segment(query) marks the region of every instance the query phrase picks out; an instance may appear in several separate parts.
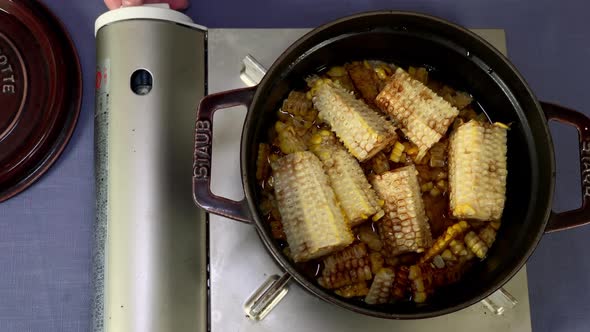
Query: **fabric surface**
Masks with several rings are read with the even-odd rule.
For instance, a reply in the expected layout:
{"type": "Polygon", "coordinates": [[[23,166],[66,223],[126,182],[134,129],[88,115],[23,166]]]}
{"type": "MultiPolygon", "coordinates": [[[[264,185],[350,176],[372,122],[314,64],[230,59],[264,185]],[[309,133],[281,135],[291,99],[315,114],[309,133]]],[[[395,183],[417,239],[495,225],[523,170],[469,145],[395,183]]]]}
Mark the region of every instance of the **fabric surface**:
{"type": "MultiPolygon", "coordinates": [[[[63,20],[78,49],[84,76],[84,99],[80,118],[72,140],[62,156],[47,174],[25,192],[0,205],[0,332],[45,332],[88,331],[90,326],[91,272],[91,232],[94,214],[93,147],[93,86],[95,62],[94,45],[94,20],[106,9],[100,0],[77,1],[43,0],[63,20]]],[[[196,22],[213,28],[224,27],[264,28],[312,27],[337,17],[360,11],[388,8],[420,11],[436,15],[472,28],[502,28],[506,30],[509,56],[522,73],[540,99],[555,102],[590,114],[590,99],[586,98],[587,79],[590,75],[590,46],[587,35],[590,25],[586,14],[590,9],[590,2],[581,0],[564,2],[545,0],[534,1],[494,0],[476,1],[466,0],[450,1],[428,0],[400,1],[376,0],[289,0],[279,1],[257,0],[246,1],[224,0],[220,1],[195,1],[187,12],[196,22]]],[[[590,271],[590,263],[585,254],[590,236],[590,226],[545,236],[528,264],[533,331],[589,331],[590,325],[585,316],[590,310],[590,271]]],[[[576,208],[580,202],[578,153],[575,130],[563,125],[552,125],[556,149],[558,177],[554,207],[558,210],[576,208]]]]}

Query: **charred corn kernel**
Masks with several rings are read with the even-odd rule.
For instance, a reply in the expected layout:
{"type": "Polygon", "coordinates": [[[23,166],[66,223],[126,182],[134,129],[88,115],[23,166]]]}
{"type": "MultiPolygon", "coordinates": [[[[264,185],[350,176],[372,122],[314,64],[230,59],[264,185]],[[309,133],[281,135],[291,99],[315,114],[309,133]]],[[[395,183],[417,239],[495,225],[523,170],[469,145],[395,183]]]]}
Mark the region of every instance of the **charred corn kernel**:
{"type": "Polygon", "coordinates": [[[338,200],[350,223],[353,227],[365,221],[369,218],[382,210],[378,203],[378,199],[377,195],[369,183],[358,161],[348,153],[342,145],[336,139],[333,135],[327,136],[319,134],[313,137],[312,140],[318,143],[310,145],[310,150],[322,161],[324,169],[330,180],[330,184],[334,191],[338,200]]]}
{"type": "Polygon", "coordinates": [[[430,190],[429,194],[434,197],[436,197],[440,195],[441,193],[440,189],[438,187],[434,187],[434,188],[430,190]]]}
{"type": "Polygon", "coordinates": [[[382,268],[383,268],[384,263],[384,259],[380,253],[374,251],[369,254],[369,255],[372,273],[375,274],[382,268]]]}
{"type": "Polygon", "coordinates": [[[363,281],[370,280],[372,276],[368,253],[364,243],[357,243],[341,251],[326,257],[323,261],[324,268],[318,282],[322,287],[330,289],[335,289],[363,281]]]}
{"type": "Polygon", "coordinates": [[[438,142],[440,143],[435,143],[431,148],[429,152],[430,154],[430,160],[429,165],[432,167],[444,167],[445,165],[446,148],[447,148],[446,144],[442,143],[438,142]]]}
{"type": "Polygon", "coordinates": [[[270,148],[268,144],[264,143],[260,143],[259,145],[257,159],[257,163],[256,180],[260,181],[268,177],[270,167],[269,160],[270,148]]]}
{"type": "Polygon", "coordinates": [[[383,152],[379,152],[368,161],[369,165],[370,163],[371,168],[375,174],[381,174],[390,170],[390,165],[388,160],[386,156],[383,152]]]}
{"type": "Polygon", "coordinates": [[[376,105],[384,112],[391,115],[404,134],[420,149],[416,159],[421,160],[433,144],[439,141],[453,122],[459,111],[419,81],[411,78],[406,72],[398,68],[383,89],[376,98],[376,105]]]}
{"type": "Polygon", "coordinates": [[[489,248],[483,240],[474,232],[470,230],[465,236],[464,240],[467,247],[470,250],[480,259],[484,259],[486,255],[489,248]]]}
{"type": "Polygon", "coordinates": [[[392,161],[398,163],[400,162],[402,154],[405,149],[405,147],[402,143],[398,142],[396,142],[393,148],[389,158],[392,161]]]}
{"type": "Polygon", "coordinates": [[[465,232],[471,226],[465,221],[459,221],[446,229],[444,233],[436,239],[434,243],[422,257],[421,257],[419,262],[422,263],[426,262],[433,258],[434,256],[438,255],[449,245],[451,241],[455,239],[465,232]]]}
{"type": "Polygon", "coordinates": [[[303,262],[326,255],[339,250],[351,244],[354,239],[348,223],[339,206],[334,193],[329,184],[329,180],[323,170],[321,162],[312,152],[296,152],[281,158],[272,164],[275,194],[285,233],[295,262],[303,262]]]}
{"type": "Polygon", "coordinates": [[[506,155],[507,151],[506,138],[506,129],[488,124],[483,124],[476,121],[471,121],[460,126],[451,136],[449,152],[449,173],[450,209],[453,216],[457,218],[465,218],[481,220],[489,220],[500,219],[503,211],[505,201],[507,168],[506,155]]]}
{"type": "Polygon", "coordinates": [[[430,191],[434,188],[434,184],[431,182],[426,182],[428,183],[424,183],[421,187],[421,191],[424,192],[428,192],[430,191]]]}
{"type": "Polygon", "coordinates": [[[350,94],[343,89],[330,82],[327,82],[319,85],[313,99],[314,104],[319,111],[319,118],[328,123],[341,141],[351,154],[360,161],[364,161],[370,158],[387,146],[394,143],[397,139],[394,126],[384,118],[361,101],[356,99],[350,94]]]}
{"type": "Polygon", "coordinates": [[[371,250],[375,251],[379,251],[382,249],[383,245],[378,234],[374,231],[372,226],[369,224],[363,224],[358,229],[358,239],[362,242],[366,244],[371,250]]]}
{"type": "Polygon", "coordinates": [[[446,190],[447,186],[447,182],[443,180],[439,180],[436,184],[437,187],[441,190],[446,190]]]}
{"type": "Polygon", "coordinates": [[[488,225],[480,230],[478,234],[479,238],[485,243],[488,248],[490,248],[495,241],[496,237],[496,230],[490,225],[488,225]]]}
{"type": "Polygon", "coordinates": [[[334,291],[336,294],[342,297],[347,298],[359,297],[366,296],[369,292],[369,287],[368,289],[367,284],[364,280],[360,282],[345,286],[334,291]]]}
{"type": "Polygon", "coordinates": [[[279,143],[279,147],[283,153],[288,154],[292,153],[297,152],[305,151],[307,148],[303,140],[295,133],[295,129],[291,126],[279,121],[275,125],[275,129],[277,133],[279,143]]]}
{"type": "Polygon", "coordinates": [[[333,77],[338,77],[342,76],[347,75],[347,72],[344,67],[340,66],[333,66],[327,71],[327,75],[333,77]]]}
{"type": "Polygon", "coordinates": [[[422,252],[431,245],[432,241],[430,226],[427,220],[418,182],[416,168],[412,164],[380,175],[373,176],[371,182],[378,195],[385,201],[384,210],[386,214],[378,224],[380,235],[386,251],[393,256],[408,252],[422,252]]]}
{"type": "Polygon", "coordinates": [[[410,289],[409,269],[407,266],[402,266],[396,269],[396,275],[392,287],[391,294],[393,299],[397,300],[406,299],[410,289]]]}
{"type": "Polygon", "coordinates": [[[390,292],[395,278],[395,274],[393,270],[388,268],[382,268],[375,276],[365,300],[366,304],[383,304],[389,302],[391,296],[390,292]]]}
{"type": "Polygon", "coordinates": [[[414,156],[418,154],[419,150],[417,146],[413,144],[411,144],[408,148],[406,153],[409,155],[414,156]]]}

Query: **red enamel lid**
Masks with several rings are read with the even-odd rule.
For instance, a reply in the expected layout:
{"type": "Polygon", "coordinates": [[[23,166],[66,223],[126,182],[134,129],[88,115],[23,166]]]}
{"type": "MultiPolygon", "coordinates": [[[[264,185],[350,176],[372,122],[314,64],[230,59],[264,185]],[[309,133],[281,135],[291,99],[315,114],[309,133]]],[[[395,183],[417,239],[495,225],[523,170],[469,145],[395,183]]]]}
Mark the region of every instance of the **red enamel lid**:
{"type": "Polygon", "coordinates": [[[73,133],[80,110],[82,91],[82,81],[79,60],[74,46],[61,22],[44,6],[35,0],[0,0],[0,202],[10,198],[28,187],[50,168],[63,151],[73,133]]]}

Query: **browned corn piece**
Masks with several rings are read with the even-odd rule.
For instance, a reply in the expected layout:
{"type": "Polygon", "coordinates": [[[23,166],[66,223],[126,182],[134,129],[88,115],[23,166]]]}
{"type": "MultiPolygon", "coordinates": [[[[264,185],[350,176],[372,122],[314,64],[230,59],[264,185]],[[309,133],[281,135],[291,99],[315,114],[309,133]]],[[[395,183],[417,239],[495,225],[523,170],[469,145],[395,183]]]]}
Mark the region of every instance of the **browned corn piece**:
{"type": "Polygon", "coordinates": [[[457,261],[457,257],[454,255],[450,249],[445,249],[440,255],[442,259],[446,262],[453,262],[457,261]]]}
{"type": "Polygon", "coordinates": [[[444,286],[455,283],[459,281],[463,275],[466,269],[464,263],[460,263],[452,265],[447,265],[442,269],[432,270],[432,280],[433,288],[444,286]]]}
{"type": "Polygon", "coordinates": [[[270,221],[271,233],[273,238],[279,240],[286,240],[286,235],[284,232],[283,226],[280,220],[272,220],[270,221]]]}
{"type": "Polygon", "coordinates": [[[362,101],[357,99],[347,91],[328,80],[318,79],[313,84],[313,103],[319,111],[319,118],[328,124],[351,154],[360,161],[367,160],[386,147],[394,143],[397,139],[394,126],[382,115],[373,110],[362,101]]]}
{"type": "Polygon", "coordinates": [[[430,150],[430,161],[429,163],[431,167],[445,167],[447,143],[438,142],[433,145],[430,150]]]}
{"type": "Polygon", "coordinates": [[[307,150],[304,140],[296,133],[295,128],[291,125],[279,121],[275,123],[275,131],[276,129],[279,145],[279,147],[284,154],[288,154],[307,150]]]}
{"type": "Polygon", "coordinates": [[[411,281],[409,278],[409,267],[405,266],[400,266],[396,271],[396,276],[391,290],[392,298],[398,300],[406,299],[409,293],[411,285],[411,281]]]}
{"type": "Polygon", "coordinates": [[[421,303],[425,302],[427,298],[433,291],[433,274],[432,269],[430,265],[422,264],[420,265],[414,265],[410,266],[409,271],[409,278],[411,281],[411,287],[413,294],[412,298],[415,303],[421,303]]]}
{"type": "Polygon", "coordinates": [[[268,144],[264,143],[260,143],[259,146],[257,159],[257,163],[256,180],[260,181],[267,178],[269,174],[270,168],[269,159],[270,152],[270,148],[268,144]]]}
{"type": "Polygon", "coordinates": [[[381,174],[390,170],[390,165],[386,155],[382,152],[378,152],[375,156],[371,158],[368,162],[371,166],[371,168],[375,174],[381,174]]]}
{"type": "Polygon", "coordinates": [[[362,242],[366,244],[371,250],[375,251],[379,251],[382,249],[383,245],[379,236],[379,234],[374,231],[371,224],[368,223],[363,225],[358,228],[358,239],[362,242]]]}
{"type": "Polygon", "coordinates": [[[470,230],[465,236],[464,240],[467,247],[470,250],[480,259],[484,259],[487,254],[489,248],[483,240],[474,232],[470,230]]]}
{"type": "Polygon", "coordinates": [[[354,85],[347,71],[344,67],[340,66],[335,66],[331,68],[326,72],[326,73],[333,81],[337,83],[345,89],[349,91],[354,91],[354,85]]]}
{"type": "Polygon", "coordinates": [[[450,207],[452,215],[457,218],[464,218],[482,220],[496,220],[501,218],[505,201],[507,169],[506,155],[507,151],[507,130],[504,126],[488,124],[483,124],[477,121],[471,121],[458,127],[451,136],[449,152],[449,173],[450,207]]]}
{"type": "Polygon", "coordinates": [[[480,230],[478,235],[481,240],[485,243],[488,248],[490,248],[495,241],[497,232],[496,231],[491,225],[488,225],[480,230]]]}
{"type": "Polygon", "coordinates": [[[360,93],[363,98],[367,104],[373,105],[376,98],[379,92],[381,83],[374,69],[370,65],[368,66],[360,62],[353,62],[345,66],[345,67],[356,88],[360,93]]]}
{"type": "Polygon", "coordinates": [[[354,239],[348,223],[339,206],[328,179],[323,170],[321,161],[311,151],[292,153],[272,163],[275,193],[285,234],[295,262],[303,262],[338,251],[352,243],[354,239]]]}
{"type": "Polygon", "coordinates": [[[349,298],[366,296],[369,292],[366,281],[362,281],[360,282],[345,286],[335,290],[334,292],[338,295],[345,298],[349,298]]]}
{"type": "Polygon", "coordinates": [[[313,109],[313,105],[311,101],[306,97],[305,93],[297,91],[291,91],[288,96],[283,102],[281,109],[281,111],[301,118],[307,121],[313,122],[317,114],[313,109]]]}
{"type": "Polygon", "coordinates": [[[395,278],[395,274],[393,270],[389,268],[383,268],[377,272],[372,283],[369,291],[365,298],[365,302],[368,304],[383,304],[389,302],[391,295],[391,291],[393,283],[395,278]]]}
{"type": "Polygon", "coordinates": [[[324,130],[315,134],[311,139],[310,149],[323,163],[324,169],[330,180],[330,184],[336,195],[341,207],[344,211],[352,227],[356,226],[364,222],[373,215],[375,220],[381,219],[384,214],[378,202],[378,198],[368,181],[358,161],[348,153],[345,149],[329,131],[324,130]]]}
{"type": "Polygon", "coordinates": [[[399,67],[376,99],[376,105],[384,112],[392,116],[395,122],[409,139],[420,149],[417,157],[419,161],[434,144],[440,140],[459,112],[457,109],[432,91],[422,83],[412,78],[399,67]]]}
{"type": "Polygon", "coordinates": [[[465,221],[460,221],[447,228],[443,234],[437,238],[433,245],[428,250],[421,258],[420,263],[426,262],[433,258],[434,256],[438,255],[444,251],[452,240],[456,238],[463,233],[469,228],[469,224],[465,221]]]}
{"type": "Polygon", "coordinates": [[[431,245],[432,241],[430,226],[427,220],[422,199],[417,177],[417,170],[412,164],[380,175],[373,176],[371,181],[375,190],[385,203],[383,208],[386,214],[379,223],[379,232],[383,243],[388,253],[393,256],[408,252],[422,252],[431,245]]]}
{"type": "Polygon", "coordinates": [[[380,253],[374,251],[369,254],[372,274],[376,274],[381,268],[383,268],[384,263],[384,259],[380,253]]]}
{"type": "Polygon", "coordinates": [[[323,261],[324,268],[318,282],[323,288],[334,289],[339,288],[363,281],[370,280],[372,275],[368,253],[364,243],[357,243],[341,251],[326,257],[323,261]]]}

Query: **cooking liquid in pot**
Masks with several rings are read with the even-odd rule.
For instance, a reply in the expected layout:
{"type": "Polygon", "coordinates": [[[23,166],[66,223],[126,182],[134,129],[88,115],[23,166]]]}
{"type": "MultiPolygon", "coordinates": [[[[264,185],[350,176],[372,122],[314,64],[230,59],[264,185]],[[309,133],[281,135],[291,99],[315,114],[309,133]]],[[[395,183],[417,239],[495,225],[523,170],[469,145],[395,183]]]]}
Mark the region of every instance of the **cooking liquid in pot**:
{"type": "MultiPolygon", "coordinates": [[[[436,161],[430,163],[432,148],[420,163],[415,161],[416,151],[415,146],[397,129],[398,141],[407,147],[397,163],[389,158],[393,147],[386,148],[376,156],[360,164],[366,175],[378,174],[414,163],[418,172],[418,180],[421,187],[425,210],[434,242],[447,230],[459,220],[450,218],[448,191],[448,167],[447,163],[448,133],[437,145],[440,150],[436,161]]],[[[286,256],[290,257],[290,251],[282,227],[280,216],[273,193],[273,180],[269,164],[286,154],[279,141],[276,126],[268,131],[268,151],[259,151],[258,178],[263,197],[261,209],[268,223],[273,237],[286,256]]],[[[432,79],[436,74],[433,68],[422,67],[418,68],[410,67],[408,73],[414,78],[420,81],[461,111],[450,130],[462,123],[475,119],[482,122],[489,122],[489,118],[479,103],[473,101],[471,96],[432,79]]],[[[328,77],[354,93],[359,98],[363,98],[363,93],[371,89],[365,85],[373,84],[381,88],[385,83],[369,79],[365,82],[352,81],[349,74],[341,67],[333,67],[318,74],[328,77]]],[[[392,257],[383,257],[383,265],[395,269],[398,279],[408,278],[408,272],[405,268],[418,263],[422,253],[408,253],[392,257]]],[[[301,129],[302,137],[306,137],[306,131],[317,131],[330,128],[315,119],[309,129],[301,124],[301,117],[281,110],[277,112],[279,121],[294,124],[296,134],[301,129]]],[[[426,277],[432,284],[432,279],[438,280],[438,287],[455,282],[478,260],[475,258],[463,263],[460,267],[443,275],[426,277]]],[[[324,257],[301,263],[296,263],[297,268],[310,279],[317,280],[322,274],[324,257]]],[[[368,221],[352,229],[356,237],[355,243],[362,242],[368,237],[379,238],[377,222],[368,221]]],[[[374,79],[389,74],[383,69],[384,63],[364,61],[363,66],[375,71],[374,79]]],[[[412,286],[407,282],[403,295],[394,299],[394,302],[413,301],[412,286]]],[[[468,220],[472,230],[485,226],[488,222],[468,220]]],[[[431,272],[436,273],[436,266],[431,263],[431,272]]],[[[363,300],[364,296],[345,296],[343,297],[353,297],[363,300]]],[[[456,238],[463,243],[463,236],[456,238]]],[[[311,99],[308,92],[307,98],[311,99]]],[[[364,99],[370,104],[370,100],[364,99]]]]}

